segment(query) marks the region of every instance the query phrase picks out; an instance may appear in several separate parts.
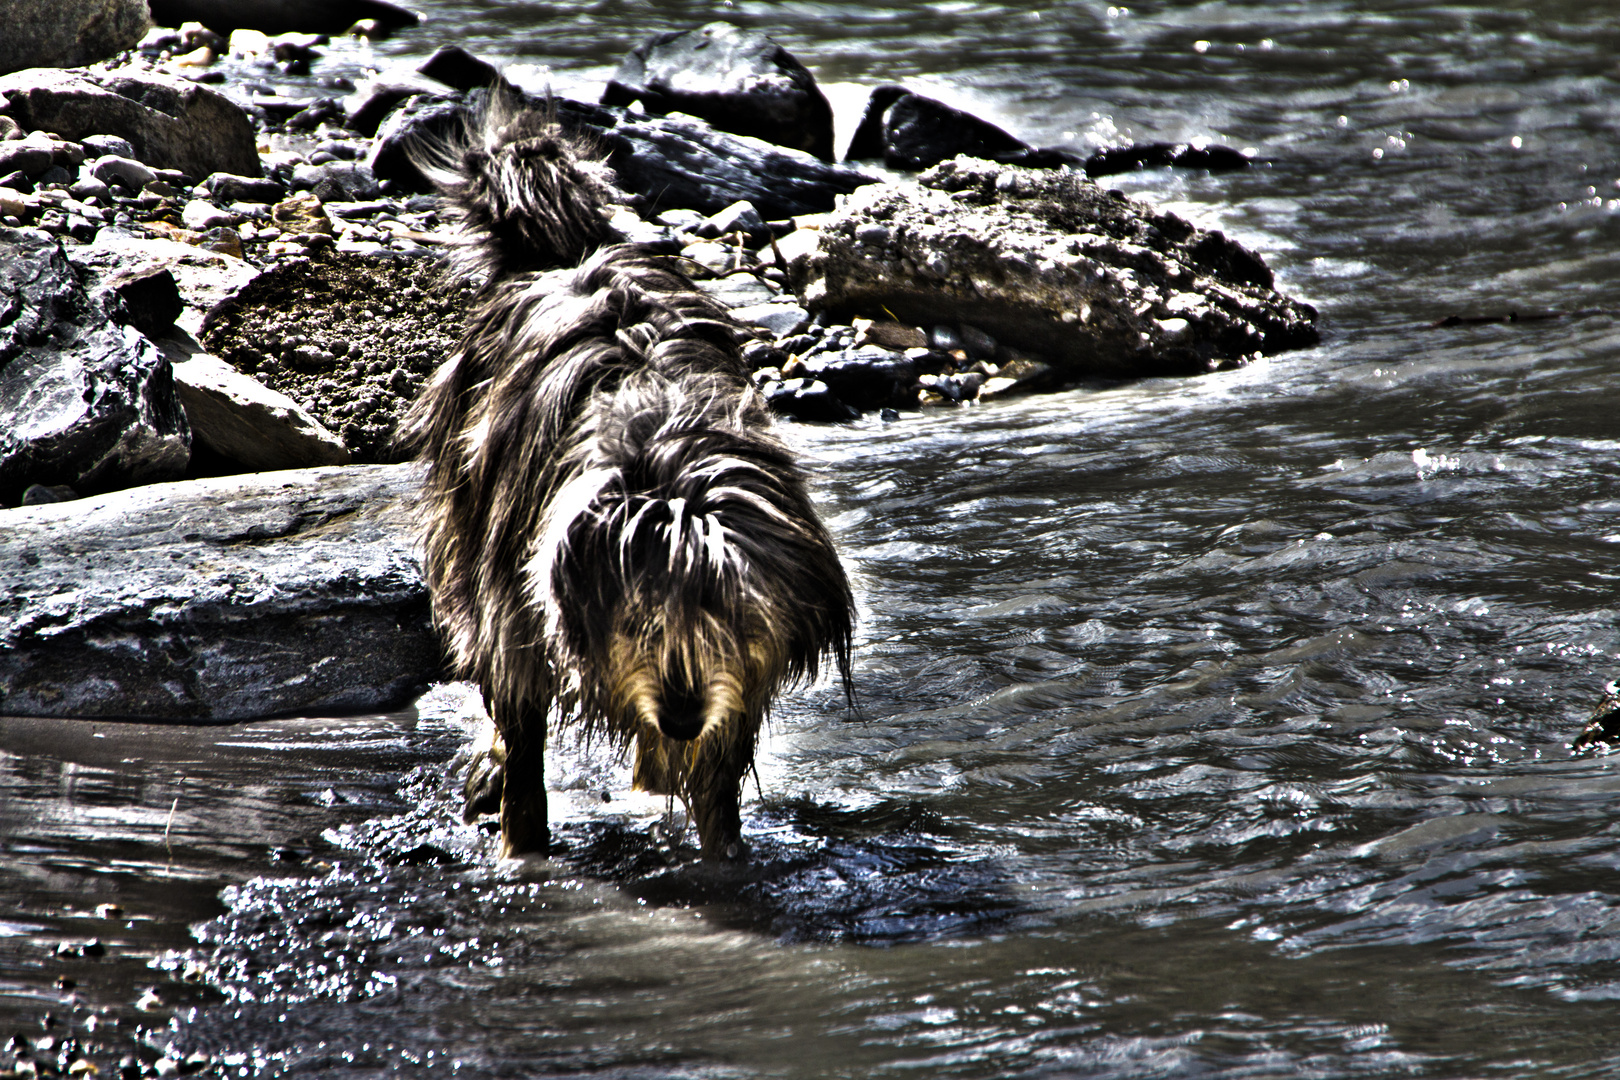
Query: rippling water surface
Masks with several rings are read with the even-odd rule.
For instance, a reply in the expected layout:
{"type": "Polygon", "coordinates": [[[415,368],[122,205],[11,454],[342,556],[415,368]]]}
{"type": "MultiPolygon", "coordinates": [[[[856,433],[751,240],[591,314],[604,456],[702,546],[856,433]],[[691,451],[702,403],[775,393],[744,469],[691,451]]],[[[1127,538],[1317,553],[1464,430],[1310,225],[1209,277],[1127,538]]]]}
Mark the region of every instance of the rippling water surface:
{"type": "Polygon", "coordinates": [[[376,46],[375,63],[454,41],[563,92],[592,96],[624,50],[649,32],[724,18],[769,29],[828,84],[846,137],[869,84],[908,80],[1049,145],[1207,138],[1250,149],[1264,165],[1234,176],[1135,174],[1115,186],[1236,236],[1265,254],[1286,290],[1322,309],[1323,346],[1202,379],[1087,386],[1052,396],[786,433],[820,469],[819,497],[856,579],[862,610],[854,717],[827,686],[796,694],[780,706],[743,814],[757,857],[741,871],[694,864],[659,802],[634,797],[617,762],[573,752],[553,764],[563,854],[545,863],[498,865],[485,835],[460,825],[440,778],[465,737],[465,700],[447,688],[409,715],[159,733],[105,726],[67,746],[51,724],[0,723],[4,892],[24,899],[0,946],[21,973],[33,963],[18,942],[99,935],[113,955],[84,965],[84,994],[160,989],[163,1008],[112,1014],[156,1044],[209,1053],[224,1074],[692,1077],[1597,1076],[1620,1072],[1613,1020],[1620,991],[1620,777],[1611,758],[1573,758],[1567,745],[1620,665],[1620,327],[1620,20],[1601,5],[1266,3],[1021,4],[497,4],[428,0],[424,27],[376,46]],[[1436,318],[1562,311],[1546,321],[1429,329],[1436,318]],[[106,896],[124,903],[122,921],[92,916],[106,896]]]}

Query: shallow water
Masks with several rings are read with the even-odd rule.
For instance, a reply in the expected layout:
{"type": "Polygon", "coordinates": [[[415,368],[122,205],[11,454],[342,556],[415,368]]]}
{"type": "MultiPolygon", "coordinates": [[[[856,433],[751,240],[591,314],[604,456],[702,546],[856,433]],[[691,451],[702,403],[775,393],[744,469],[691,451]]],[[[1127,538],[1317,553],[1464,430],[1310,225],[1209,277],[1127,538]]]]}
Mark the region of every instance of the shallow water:
{"type": "Polygon", "coordinates": [[[528,865],[496,864],[487,835],[461,825],[440,778],[467,734],[463,696],[441,690],[415,714],[187,730],[0,720],[0,897],[0,1023],[36,1026],[45,1008],[90,1042],[143,1026],[146,1045],[209,1054],[222,1075],[751,1076],[1602,1076],[1620,1071],[1611,1022],[1620,988],[1620,831],[1611,814],[1620,779],[1611,758],[1572,758],[1566,746],[1619,666],[1620,388],[1620,232],[1620,24],[1600,7],[1319,3],[770,5],[434,3],[419,31],[332,59],[334,70],[458,43],[564,92],[588,94],[644,33],[724,17],[770,29],[829,85],[846,137],[861,106],[856,84],[911,80],[1046,144],[1206,138],[1252,149],[1264,165],[1238,175],[1135,174],[1114,186],[1237,236],[1266,255],[1283,288],[1322,309],[1323,346],[1203,379],[1085,386],[1062,394],[842,427],[785,428],[819,470],[821,503],[858,583],[857,717],[824,685],[781,703],[743,814],[756,859],[739,871],[697,865],[662,803],[630,795],[624,770],[604,756],[573,752],[553,764],[560,856],[528,865]],[[1436,318],[1564,311],[1548,321],[1429,329],[1436,318]],[[63,961],[50,950],[93,938],[108,955],[63,961]],[[48,981],[67,964],[81,1009],[48,981]],[[150,985],[163,1001],[142,1013],[132,1003],[150,985]]]}

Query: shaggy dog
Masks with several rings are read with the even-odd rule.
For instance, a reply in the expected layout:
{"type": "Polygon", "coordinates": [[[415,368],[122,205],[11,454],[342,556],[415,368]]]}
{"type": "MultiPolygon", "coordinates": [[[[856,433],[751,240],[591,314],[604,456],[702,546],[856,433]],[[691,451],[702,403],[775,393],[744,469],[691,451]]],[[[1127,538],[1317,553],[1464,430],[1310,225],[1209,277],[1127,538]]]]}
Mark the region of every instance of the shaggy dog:
{"type": "Polygon", "coordinates": [[[768,410],[748,379],[738,346],[751,336],[683,273],[678,262],[620,240],[607,215],[626,199],[588,146],[564,133],[551,111],[520,111],[499,102],[461,140],[419,154],[469,239],[459,266],[483,285],[459,350],[443,364],[407,418],[403,431],[426,465],[422,504],[425,569],[435,616],[461,675],[480,685],[505,756],[498,815],[506,854],[543,851],[549,844],[543,762],[547,726],[574,726],[635,748],[634,781],[639,788],[681,798],[696,824],[704,858],[736,858],[742,854],[738,801],[760,727],[778,690],[816,674],[830,655],[848,693],[854,605],[842,565],[807,495],[804,473],[771,431],[768,410]]]}

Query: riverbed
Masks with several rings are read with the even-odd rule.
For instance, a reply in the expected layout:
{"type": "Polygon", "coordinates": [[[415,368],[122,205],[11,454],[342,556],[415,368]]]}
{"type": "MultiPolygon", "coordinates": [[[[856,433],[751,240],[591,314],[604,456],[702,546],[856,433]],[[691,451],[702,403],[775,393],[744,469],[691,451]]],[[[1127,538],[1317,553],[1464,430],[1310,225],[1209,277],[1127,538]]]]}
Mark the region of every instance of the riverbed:
{"type": "Polygon", "coordinates": [[[422,27],[370,46],[339,43],[314,74],[354,72],[457,42],[534,85],[593,97],[624,51],[650,33],[722,18],[771,31],[826,84],[847,140],[868,86],[902,81],[997,121],[1029,141],[1084,151],[1128,141],[1214,141],[1250,152],[1254,168],[1218,175],[1145,171],[1105,182],[1259,250],[1286,291],[1321,310],[1322,346],[1195,379],[1086,384],[1057,394],[782,431],[816,471],[816,496],[853,576],[860,607],[853,711],[832,684],[798,690],[779,703],[743,804],[746,867],[697,863],[677,807],[628,791],[628,770],[603,747],[565,748],[550,764],[558,851],[545,860],[499,862],[488,831],[463,824],[446,776],[478,717],[466,688],[443,686],[403,715],[285,719],[205,728],[0,718],[0,1032],[170,1053],[222,1076],[958,1077],[1607,1076],[1620,1069],[1612,1022],[1620,992],[1620,774],[1613,759],[1568,748],[1620,665],[1620,23],[1599,6],[1387,3],[901,4],[492,4],[431,0],[422,27]]]}

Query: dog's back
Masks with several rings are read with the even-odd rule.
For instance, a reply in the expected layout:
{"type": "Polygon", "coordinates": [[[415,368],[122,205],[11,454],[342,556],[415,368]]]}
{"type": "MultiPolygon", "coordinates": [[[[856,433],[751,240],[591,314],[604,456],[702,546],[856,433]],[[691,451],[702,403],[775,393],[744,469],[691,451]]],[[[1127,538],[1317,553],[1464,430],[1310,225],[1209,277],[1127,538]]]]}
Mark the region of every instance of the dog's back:
{"type": "Polygon", "coordinates": [[[579,722],[637,747],[637,782],[684,798],[697,821],[706,855],[738,852],[737,790],[770,700],[784,684],[813,675],[828,654],[847,678],[853,606],[846,579],[792,457],[769,432],[769,418],[739,355],[740,326],[670,261],[619,241],[604,212],[618,196],[605,169],[543,113],[495,114],[459,154],[458,169],[436,174],[471,239],[459,262],[484,286],[459,352],[445,363],[411,413],[405,430],[425,461],[423,552],[436,615],[459,669],[482,686],[507,756],[501,823],[509,851],[544,847],[546,834],[541,756],[546,720],[579,722]]]}

